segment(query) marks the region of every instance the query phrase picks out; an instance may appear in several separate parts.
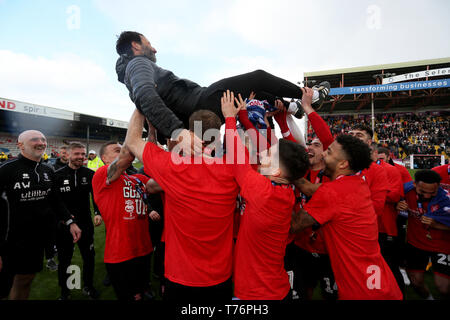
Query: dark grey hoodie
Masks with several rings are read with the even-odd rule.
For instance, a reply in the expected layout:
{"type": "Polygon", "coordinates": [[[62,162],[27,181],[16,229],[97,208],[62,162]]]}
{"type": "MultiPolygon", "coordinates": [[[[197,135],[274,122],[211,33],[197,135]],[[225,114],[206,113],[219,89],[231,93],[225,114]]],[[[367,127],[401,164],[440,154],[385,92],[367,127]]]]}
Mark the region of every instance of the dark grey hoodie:
{"type": "Polygon", "coordinates": [[[175,129],[182,128],[188,123],[189,116],[194,112],[201,96],[205,88],[201,87],[197,84],[187,79],[181,79],[176,76],[170,71],[161,68],[147,57],[142,55],[131,57],[127,55],[121,55],[117,61],[116,66],[116,70],[119,81],[125,84],[129,91],[130,98],[134,102],[136,106],[165,138],[170,138],[172,133],[175,129]]]}

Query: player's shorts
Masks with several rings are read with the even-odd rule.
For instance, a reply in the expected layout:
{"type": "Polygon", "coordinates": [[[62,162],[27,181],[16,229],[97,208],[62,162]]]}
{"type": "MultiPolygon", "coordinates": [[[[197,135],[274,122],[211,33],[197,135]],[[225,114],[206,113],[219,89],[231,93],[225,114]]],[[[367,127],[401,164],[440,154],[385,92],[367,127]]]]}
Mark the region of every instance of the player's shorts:
{"type": "Polygon", "coordinates": [[[44,244],[37,242],[30,242],[28,243],[24,243],[16,244],[8,248],[8,252],[6,253],[8,262],[8,268],[12,273],[17,274],[34,274],[38,272],[42,271],[43,267],[44,251],[44,244]]]}
{"type": "Polygon", "coordinates": [[[427,251],[417,248],[408,243],[406,246],[406,262],[407,270],[413,272],[425,272],[428,264],[431,259],[433,273],[441,275],[445,277],[450,278],[450,254],[427,251]]]}

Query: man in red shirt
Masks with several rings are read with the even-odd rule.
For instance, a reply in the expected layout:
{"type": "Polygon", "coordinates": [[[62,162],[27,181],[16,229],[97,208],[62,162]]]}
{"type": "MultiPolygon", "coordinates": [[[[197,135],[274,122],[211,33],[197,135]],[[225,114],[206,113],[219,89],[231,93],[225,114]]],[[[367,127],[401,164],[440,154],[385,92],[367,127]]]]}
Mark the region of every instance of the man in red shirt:
{"type": "Polygon", "coordinates": [[[432,168],[432,170],[438,173],[441,177],[441,179],[440,186],[446,190],[450,192],[450,164],[446,164],[446,165],[439,166],[432,168]]]}
{"type": "MultiPolygon", "coordinates": [[[[397,239],[396,243],[397,251],[395,255],[400,267],[404,269],[399,271],[404,272],[405,264],[406,242],[406,233],[408,216],[406,211],[400,211],[397,215],[396,223],[397,227],[397,239]]],[[[407,183],[412,181],[411,175],[405,166],[395,163],[391,158],[389,149],[382,147],[378,147],[378,158],[391,165],[395,167],[399,172],[401,176],[402,182],[402,191],[403,189],[403,184],[407,183]]],[[[402,200],[404,199],[402,196],[402,200]]]]}
{"type": "Polygon", "coordinates": [[[370,190],[359,172],[369,167],[371,163],[369,147],[357,139],[349,135],[339,135],[324,154],[325,174],[332,180],[321,185],[306,206],[293,216],[291,232],[296,233],[308,227],[320,224],[323,231],[326,247],[329,254],[338,289],[339,299],[398,299],[402,299],[402,294],[391,271],[381,254],[378,239],[377,217],[372,204],[370,190]]]}
{"type": "MultiPolygon", "coordinates": [[[[290,298],[290,286],[288,276],[284,267],[284,261],[285,249],[288,241],[291,217],[295,202],[295,198],[291,183],[304,175],[309,167],[309,162],[305,149],[301,146],[289,140],[283,139],[273,143],[270,149],[261,152],[261,160],[260,173],[264,168],[264,176],[253,169],[247,161],[243,164],[234,164],[233,169],[234,175],[240,187],[240,193],[246,203],[245,211],[242,216],[234,254],[234,295],[241,300],[281,300],[290,298]],[[280,166],[275,164],[278,157],[280,166]]],[[[239,95],[238,109],[234,107],[234,93],[227,92],[222,99],[222,110],[226,123],[226,138],[227,154],[239,149],[242,144],[240,139],[236,132],[236,123],[235,116],[238,110],[244,107],[245,103],[239,95]]],[[[302,104],[312,102],[305,99],[313,94],[305,88],[306,92],[302,99],[302,104]]]]}
{"type": "Polygon", "coordinates": [[[95,172],[92,182],[95,200],[105,224],[106,236],[104,262],[114,290],[119,300],[140,300],[147,296],[150,271],[150,255],[153,249],[149,232],[149,223],[147,215],[147,206],[143,197],[144,186],[149,179],[143,175],[128,175],[125,171],[118,179],[111,183],[107,183],[107,168],[119,155],[122,146],[115,142],[108,142],[100,149],[100,157],[105,164],[95,172]]]}
{"type": "Polygon", "coordinates": [[[424,273],[429,262],[431,259],[435,283],[438,290],[442,297],[448,299],[450,291],[450,227],[444,225],[425,215],[431,211],[436,210],[435,206],[432,202],[438,196],[444,198],[444,207],[448,207],[450,202],[449,195],[439,185],[441,180],[439,175],[433,170],[422,170],[416,172],[414,182],[405,186],[405,200],[398,203],[397,210],[408,210],[407,248],[406,257],[408,275],[415,290],[423,299],[433,299],[430,292],[424,281],[424,273]]]}
{"type": "MultiPolygon", "coordinates": [[[[387,174],[384,168],[383,168],[374,162],[373,161],[369,168],[362,171],[362,174],[368,184],[371,193],[371,197],[375,211],[378,216],[382,216],[386,199],[387,193],[389,189],[389,184],[387,174]]],[[[372,144],[373,133],[372,129],[364,125],[355,125],[349,133],[349,134],[359,139],[369,146],[372,144]]]]}
{"type": "Polygon", "coordinates": [[[224,158],[213,158],[205,154],[200,156],[182,157],[176,152],[166,152],[153,143],[147,143],[141,139],[144,117],[136,110],[130,120],[125,144],[132,154],[143,162],[145,172],[157,182],[165,194],[164,221],[165,256],[165,276],[168,280],[165,289],[165,299],[170,300],[191,299],[201,301],[224,301],[232,299],[232,281],[233,217],[236,204],[236,199],[239,189],[233,174],[232,166],[224,163],[224,158]]]}
{"type": "Polygon", "coordinates": [[[372,160],[385,169],[388,179],[388,191],[386,197],[386,201],[383,210],[382,215],[378,217],[379,241],[382,254],[392,271],[402,292],[404,291],[405,284],[399,266],[400,266],[398,240],[397,218],[398,214],[396,207],[397,203],[403,198],[403,186],[401,174],[395,167],[379,159],[378,151],[378,147],[376,143],[372,143],[370,146],[372,160]]]}

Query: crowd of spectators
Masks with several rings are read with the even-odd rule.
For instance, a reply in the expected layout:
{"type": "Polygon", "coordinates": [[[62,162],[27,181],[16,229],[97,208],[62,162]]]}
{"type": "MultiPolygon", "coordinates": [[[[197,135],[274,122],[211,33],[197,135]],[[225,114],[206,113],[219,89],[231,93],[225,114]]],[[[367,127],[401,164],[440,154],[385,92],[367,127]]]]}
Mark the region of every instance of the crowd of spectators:
{"type": "MultiPolygon", "coordinates": [[[[443,155],[448,161],[450,154],[450,129],[449,131],[450,115],[448,112],[423,112],[416,114],[411,112],[409,113],[384,113],[375,115],[375,142],[390,149],[393,157],[397,159],[404,159],[412,154],[443,155]]],[[[363,115],[329,115],[323,117],[329,126],[333,136],[347,131],[356,124],[364,124],[370,127],[372,123],[370,114],[363,115]]],[[[312,131],[309,129],[307,134],[312,135],[312,131]]]]}

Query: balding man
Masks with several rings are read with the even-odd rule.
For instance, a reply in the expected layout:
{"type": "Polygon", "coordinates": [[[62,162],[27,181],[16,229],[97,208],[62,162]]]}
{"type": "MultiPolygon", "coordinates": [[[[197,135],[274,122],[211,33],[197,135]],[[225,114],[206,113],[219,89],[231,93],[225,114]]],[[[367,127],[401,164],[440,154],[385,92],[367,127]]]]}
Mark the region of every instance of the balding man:
{"type": "Polygon", "coordinates": [[[18,158],[6,162],[0,166],[0,195],[6,204],[4,209],[0,211],[0,298],[8,296],[12,300],[28,300],[31,285],[36,273],[42,270],[43,256],[46,237],[45,235],[51,227],[46,222],[50,210],[58,214],[59,218],[68,226],[75,242],[80,238],[81,231],[75,223],[56,192],[54,181],[54,173],[53,169],[40,161],[47,147],[46,137],[41,132],[34,130],[28,130],[21,133],[18,138],[18,147],[20,151],[18,158]]]}

